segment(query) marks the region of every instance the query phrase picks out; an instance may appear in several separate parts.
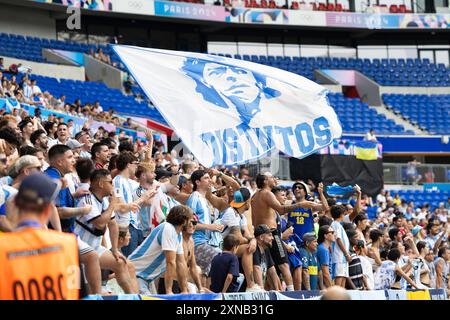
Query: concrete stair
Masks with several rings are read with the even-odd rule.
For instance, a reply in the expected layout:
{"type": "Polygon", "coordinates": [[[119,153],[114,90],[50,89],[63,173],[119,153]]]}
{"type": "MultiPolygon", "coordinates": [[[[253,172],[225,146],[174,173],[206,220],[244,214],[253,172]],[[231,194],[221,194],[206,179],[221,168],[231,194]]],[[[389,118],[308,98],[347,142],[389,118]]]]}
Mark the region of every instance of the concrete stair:
{"type": "Polygon", "coordinates": [[[386,105],[382,104],[382,105],[378,107],[370,106],[368,107],[377,111],[377,112],[386,116],[386,118],[393,120],[396,124],[401,125],[406,129],[404,130],[411,130],[413,131],[415,135],[429,135],[430,133],[424,130],[420,129],[417,125],[413,125],[412,123],[405,119],[400,115],[396,114],[393,110],[389,109],[386,105]]]}

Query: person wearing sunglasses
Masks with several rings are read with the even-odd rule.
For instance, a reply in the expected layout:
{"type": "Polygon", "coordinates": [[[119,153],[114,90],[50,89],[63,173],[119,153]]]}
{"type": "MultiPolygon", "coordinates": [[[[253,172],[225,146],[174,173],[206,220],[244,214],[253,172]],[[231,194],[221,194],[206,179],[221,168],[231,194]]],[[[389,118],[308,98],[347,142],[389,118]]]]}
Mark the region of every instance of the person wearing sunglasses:
{"type": "Polygon", "coordinates": [[[334,229],[328,225],[324,225],[319,228],[318,235],[318,240],[317,257],[320,271],[319,274],[319,288],[324,289],[333,286],[333,274],[332,251],[332,247],[335,240],[334,229]]]}
{"type": "Polygon", "coordinates": [[[210,292],[210,290],[202,286],[201,279],[201,268],[197,265],[194,252],[194,241],[192,237],[196,229],[198,222],[197,216],[193,215],[193,218],[184,226],[182,231],[183,241],[183,250],[186,263],[186,267],[189,271],[188,284],[188,289],[190,293],[201,293],[210,292]]]}
{"type": "Polygon", "coordinates": [[[82,208],[88,205],[91,209],[89,213],[76,217],[76,223],[74,232],[86,243],[96,251],[99,257],[100,268],[113,271],[116,277],[118,283],[125,293],[138,293],[139,289],[134,269],[130,261],[126,259],[118,249],[119,228],[115,218],[115,211],[118,207],[119,201],[115,194],[111,176],[108,170],[104,169],[97,169],[91,174],[90,189],[90,193],[85,195],[78,201],[77,206],[82,208]],[[111,251],[101,245],[105,233],[108,228],[109,236],[112,247],[111,251]]]}

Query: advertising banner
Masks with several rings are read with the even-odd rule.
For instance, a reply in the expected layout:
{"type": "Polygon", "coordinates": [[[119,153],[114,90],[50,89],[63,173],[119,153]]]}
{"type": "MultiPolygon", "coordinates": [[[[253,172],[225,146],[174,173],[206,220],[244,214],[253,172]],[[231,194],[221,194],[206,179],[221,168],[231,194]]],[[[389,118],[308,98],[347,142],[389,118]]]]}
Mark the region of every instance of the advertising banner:
{"type": "Polygon", "coordinates": [[[115,12],[128,13],[147,15],[154,15],[154,1],[150,0],[112,0],[113,4],[113,9],[115,12]]]}
{"type": "Polygon", "coordinates": [[[387,300],[407,300],[406,290],[385,290],[385,292],[387,300]]]}
{"type": "Polygon", "coordinates": [[[227,14],[226,21],[236,23],[249,23],[272,24],[289,24],[289,10],[273,9],[261,9],[239,8],[232,8],[227,10],[227,14]]]}
{"type": "Polygon", "coordinates": [[[256,292],[252,293],[248,292],[242,293],[229,293],[223,294],[223,300],[277,300],[276,297],[276,293],[274,292],[256,292]]]}
{"type": "Polygon", "coordinates": [[[310,291],[294,291],[276,292],[277,300],[318,300],[320,299],[322,294],[319,290],[314,290],[310,291]]]}
{"type": "Polygon", "coordinates": [[[430,29],[428,28],[437,29],[445,29],[450,27],[450,14],[444,14],[440,15],[432,14],[423,14],[419,15],[415,14],[407,14],[403,15],[399,15],[399,28],[407,28],[430,29]]]}
{"type": "Polygon", "coordinates": [[[377,14],[355,13],[340,13],[326,12],[326,26],[341,27],[353,28],[376,29],[381,29],[398,28],[399,22],[399,15],[383,15],[377,14]]]}
{"type": "Polygon", "coordinates": [[[194,4],[178,2],[166,1],[154,1],[154,15],[173,17],[193,19],[201,20],[220,21],[225,21],[225,7],[219,6],[212,6],[200,4],[194,4]]]}
{"type": "Polygon", "coordinates": [[[69,6],[78,7],[83,9],[87,9],[103,11],[112,11],[113,9],[113,5],[111,0],[90,0],[92,1],[84,0],[33,0],[33,1],[42,3],[55,4],[69,6]]]}
{"type": "Polygon", "coordinates": [[[447,299],[446,292],[444,289],[430,289],[428,290],[431,298],[431,300],[445,300],[447,299]]]}
{"type": "Polygon", "coordinates": [[[183,2],[151,0],[31,0],[36,2],[79,7],[86,9],[105,11],[112,11],[126,13],[152,15],[190,19],[237,23],[308,26],[372,29],[404,29],[408,28],[429,29],[446,29],[450,27],[450,14],[391,14],[369,13],[337,12],[327,12],[296,10],[232,7],[217,6],[206,4],[199,4],[183,2]]]}

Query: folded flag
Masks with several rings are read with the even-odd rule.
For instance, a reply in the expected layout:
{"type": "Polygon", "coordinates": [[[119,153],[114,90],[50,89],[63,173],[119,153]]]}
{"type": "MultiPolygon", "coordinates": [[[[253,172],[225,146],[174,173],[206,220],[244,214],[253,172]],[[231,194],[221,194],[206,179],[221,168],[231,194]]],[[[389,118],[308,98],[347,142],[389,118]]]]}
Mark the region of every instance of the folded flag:
{"type": "Polygon", "coordinates": [[[378,147],[376,142],[368,141],[359,141],[355,142],[355,155],[357,159],[366,160],[377,160],[378,156],[378,147]]]}
{"type": "Polygon", "coordinates": [[[336,183],[333,183],[333,184],[326,187],[326,191],[329,196],[334,197],[343,197],[349,193],[353,192],[354,187],[350,185],[345,187],[340,186],[336,183]]]}
{"type": "Polygon", "coordinates": [[[341,136],[342,130],[337,116],[326,97],[326,88],[296,74],[279,69],[246,61],[204,54],[163,50],[117,45],[111,45],[136,81],[185,145],[204,166],[241,164],[263,156],[276,149],[293,157],[302,158],[314,153],[330,144],[333,139],[341,136]]]}

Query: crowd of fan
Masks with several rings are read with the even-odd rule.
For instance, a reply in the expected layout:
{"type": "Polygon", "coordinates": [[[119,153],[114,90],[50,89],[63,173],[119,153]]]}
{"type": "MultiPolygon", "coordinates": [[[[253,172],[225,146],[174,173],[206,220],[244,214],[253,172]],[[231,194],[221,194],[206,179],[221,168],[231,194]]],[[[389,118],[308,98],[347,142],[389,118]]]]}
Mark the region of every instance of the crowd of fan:
{"type": "MultiPolygon", "coordinates": [[[[13,200],[23,179],[38,171],[61,181],[63,186],[53,206],[48,228],[76,234],[87,286],[86,292],[92,294],[119,293],[135,293],[148,294],[161,293],[261,291],[266,290],[320,290],[334,285],[357,290],[425,288],[449,288],[448,214],[450,199],[431,212],[427,205],[420,208],[384,191],[375,198],[364,195],[358,186],[354,186],[354,194],[348,201],[327,196],[322,183],[296,181],[292,187],[281,187],[276,177],[266,173],[251,177],[247,167],[227,167],[205,168],[189,155],[179,158],[175,152],[165,152],[163,142],[155,141],[152,132],[146,131],[146,142],[136,141],[122,133],[109,132],[103,128],[93,131],[88,120],[79,132],[75,132],[74,125],[52,115],[43,120],[39,112],[30,117],[19,105],[11,114],[2,109],[0,121],[0,177],[1,184],[0,231],[12,232],[17,224],[17,212],[13,200]],[[366,213],[371,206],[379,206],[376,219],[369,219],[366,213]]],[[[15,97],[21,103],[38,103],[44,108],[65,109],[67,104],[60,99],[53,103],[42,94],[36,84],[25,76],[18,85],[15,79],[1,81],[0,94],[15,97]]],[[[90,111],[103,112],[97,102],[90,111]]],[[[83,110],[69,105],[69,112],[83,110]]]]}
{"type": "Polygon", "coordinates": [[[21,104],[28,104],[37,108],[37,113],[36,117],[40,119],[40,108],[62,112],[68,115],[87,119],[91,119],[111,124],[121,128],[136,129],[137,125],[132,122],[131,118],[127,118],[126,121],[122,121],[120,117],[115,114],[112,108],[107,111],[103,109],[99,101],[82,103],[80,99],[76,99],[73,103],[66,102],[66,96],[62,95],[58,98],[47,91],[42,92],[38,84],[36,79],[34,79],[28,74],[22,75],[19,82],[17,78],[19,73],[10,71],[10,68],[3,67],[0,57],[0,98],[8,98],[18,102],[14,106],[14,115],[19,122],[28,115],[21,108],[21,104]],[[12,75],[9,80],[4,73],[12,75]]]}

